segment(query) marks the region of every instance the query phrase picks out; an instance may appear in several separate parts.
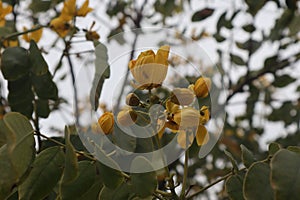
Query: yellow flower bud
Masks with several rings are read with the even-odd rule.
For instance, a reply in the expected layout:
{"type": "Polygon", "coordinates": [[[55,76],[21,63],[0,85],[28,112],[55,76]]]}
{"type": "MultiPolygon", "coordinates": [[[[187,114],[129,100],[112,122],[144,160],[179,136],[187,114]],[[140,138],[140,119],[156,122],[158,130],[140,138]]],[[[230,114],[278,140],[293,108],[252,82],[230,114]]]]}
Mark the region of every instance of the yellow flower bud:
{"type": "Polygon", "coordinates": [[[196,138],[196,139],[198,146],[199,146],[203,145],[207,143],[209,139],[209,135],[207,129],[205,128],[206,127],[200,124],[197,129],[196,138]]]}
{"type": "Polygon", "coordinates": [[[167,112],[175,114],[173,113],[176,113],[179,109],[179,105],[178,105],[174,103],[170,101],[172,100],[167,100],[166,104],[166,108],[167,112]]]}
{"type": "Polygon", "coordinates": [[[140,100],[138,96],[137,95],[133,93],[129,93],[126,97],[126,104],[130,106],[138,106],[140,104],[140,100]]]}
{"type": "Polygon", "coordinates": [[[184,108],[181,110],[180,110],[174,114],[174,121],[181,127],[186,128],[197,127],[199,123],[199,119],[200,115],[198,110],[194,109],[195,108],[187,107],[189,108],[184,108]]]}
{"type": "MultiPolygon", "coordinates": [[[[26,42],[30,42],[30,40],[34,40],[36,43],[41,39],[43,31],[43,28],[41,28],[37,30],[30,33],[23,34],[22,37],[26,42]]],[[[25,27],[22,28],[24,29],[22,30],[27,31],[27,28],[25,27]]],[[[33,26],[32,28],[34,28],[33,26]]]]}
{"type": "Polygon", "coordinates": [[[197,97],[203,97],[203,98],[207,96],[208,96],[211,85],[211,80],[208,78],[204,77],[200,77],[195,83],[194,87],[193,88],[195,93],[197,97]]]}
{"type": "Polygon", "coordinates": [[[168,58],[170,46],[162,46],[157,52],[156,54],[151,50],[146,51],[141,53],[136,60],[131,60],[129,63],[129,68],[136,82],[136,86],[140,89],[150,89],[155,88],[160,86],[166,77],[168,68],[168,58]]]}
{"type": "Polygon", "coordinates": [[[56,18],[52,20],[51,20],[50,24],[50,28],[54,30],[60,37],[64,37],[68,34],[72,27],[69,23],[69,22],[62,18],[62,17],[58,17],[56,18]]]}
{"type": "Polygon", "coordinates": [[[76,16],[79,16],[84,17],[90,12],[93,10],[92,8],[88,7],[89,3],[89,0],[86,0],[83,4],[77,11],[76,16]]]}
{"type": "Polygon", "coordinates": [[[129,109],[126,109],[122,110],[118,113],[117,118],[118,123],[123,126],[129,126],[135,123],[137,119],[137,115],[133,110],[129,109]]]}
{"type": "Polygon", "coordinates": [[[109,112],[106,112],[99,118],[98,123],[100,126],[100,127],[104,134],[107,134],[105,135],[112,133],[114,124],[114,118],[113,113],[109,112]]]}
{"type": "Polygon", "coordinates": [[[191,104],[194,100],[195,95],[194,95],[193,91],[187,88],[175,88],[172,92],[171,97],[171,101],[176,104],[181,105],[187,105],[191,104]]]}
{"type": "Polygon", "coordinates": [[[2,4],[2,1],[0,1],[0,27],[3,27],[4,26],[6,22],[5,20],[5,16],[11,13],[12,11],[12,6],[9,5],[5,6],[2,4]]]}
{"type": "Polygon", "coordinates": [[[208,107],[206,106],[202,106],[200,110],[200,122],[201,124],[205,124],[209,121],[210,117],[210,113],[208,107]]]}

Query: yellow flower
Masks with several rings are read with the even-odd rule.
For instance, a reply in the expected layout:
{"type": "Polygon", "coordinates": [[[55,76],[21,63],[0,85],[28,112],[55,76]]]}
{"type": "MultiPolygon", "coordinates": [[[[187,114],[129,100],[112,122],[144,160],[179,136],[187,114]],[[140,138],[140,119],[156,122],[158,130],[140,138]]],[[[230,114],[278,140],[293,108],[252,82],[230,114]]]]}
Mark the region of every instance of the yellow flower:
{"type": "Polygon", "coordinates": [[[123,126],[129,126],[135,123],[137,119],[137,115],[132,109],[128,108],[123,110],[122,110],[118,113],[117,118],[118,123],[123,126]]]}
{"type": "Polygon", "coordinates": [[[199,123],[199,118],[200,116],[199,111],[193,108],[189,107],[188,107],[180,110],[174,114],[174,122],[180,126],[180,127],[184,128],[188,128],[197,127],[199,123]]]}
{"type": "Polygon", "coordinates": [[[85,16],[94,9],[91,8],[87,6],[89,5],[89,0],[86,0],[83,4],[78,10],[76,14],[76,16],[80,16],[84,17],[85,16]]]}
{"type": "Polygon", "coordinates": [[[69,32],[70,31],[72,26],[67,22],[69,21],[65,21],[63,18],[59,17],[54,19],[50,22],[50,27],[61,37],[65,37],[69,32]]]}
{"type": "Polygon", "coordinates": [[[185,149],[190,147],[192,144],[194,139],[194,135],[191,133],[185,133],[187,132],[182,130],[180,131],[179,132],[177,136],[177,142],[181,148],[185,149]]]}
{"type": "Polygon", "coordinates": [[[166,104],[166,108],[167,112],[172,114],[176,113],[179,109],[179,105],[178,105],[174,103],[170,100],[167,100],[166,104]]]}
{"type": "Polygon", "coordinates": [[[108,134],[112,133],[114,124],[114,118],[113,113],[109,112],[105,112],[98,120],[98,124],[99,124],[101,129],[103,133],[107,135],[108,134]]]}
{"type": "Polygon", "coordinates": [[[99,40],[100,38],[99,34],[95,31],[87,31],[85,36],[88,41],[90,41],[99,40]]]}
{"type": "Polygon", "coordinates": [[[12,6],[8,5],[7,6],[3,6],[3,4],[1,0],[0,2],[0,27],[4,26],[6,21],[5,20],[5,16],[11,13],[12,11],[12,6]]]}
{"type": "Polygon", "coordinates": [[[16,39],[12,39],[10,40],[4,40],[3,43],[2,43],[4,47],[12,47],[19,46],[19,41],[16,39]]]}
{"type": "Polygon", "coordinates": [[[187,88],[176,88],[172,91],[171,100],[172,102],[179,105],[187,105],[191,104],[194,100],[195,95],[194,95],[193,91],[187,88]]]}
{"type": "Polygon", "coordinates": [[[64,2],[64,4],[63,8],[59,17],[60,17],[66,21],[69,21],[73,19],[73,18],[76,14],[76,0],[68,0],[64,2]]]}
{"type": "Polygon", "coordinates": [[[137,60],[131,60],[129,63],[129,68],[137,84],[136,86],[140,89],[150,89],[155,88],[161,86],[162,83],[166,77],[168,68],[168,59],[170,46],[162,46],[157,52],[156,54],[151,50],[146,51],[141,53],[138,57],[137,60]]]}
{"type": "Polygon", "coordinates": [[[211,85],[211,80],[208,78],[204,77],[200,77],[195,83],[195,85],[190,85],[190,88],[193,89],[197,97],[201,97],[203,98],[207,96],[208,96],[211,85]]]}
{"type": "Polygon", "coordinates": [[[202,125],[200,123],[197,129],[196,136],[196,141],[198,145],[199,146],[203,145],[207,143],[209,139],[209,135],[207,129],[202,125]]]}
{"type": "MultiPolygon", "coordinates": [[[[30,42],[30,40],[35,40],[33,41],[37,42],[41,39],[43,31],[42,27],[41,29],[39,29],[33,32],[27,33],[22,35],[22,37],[26,42],[30,42]]],[[[22,30],[27,31],[27,28],[25,27],[22,28],[24,29],[22,30]]]]}

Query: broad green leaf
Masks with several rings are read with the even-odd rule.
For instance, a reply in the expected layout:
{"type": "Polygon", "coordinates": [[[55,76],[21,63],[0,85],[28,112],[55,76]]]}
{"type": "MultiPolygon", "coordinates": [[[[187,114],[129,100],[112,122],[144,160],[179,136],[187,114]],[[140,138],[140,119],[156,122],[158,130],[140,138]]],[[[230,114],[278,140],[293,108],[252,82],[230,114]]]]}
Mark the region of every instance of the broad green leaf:
{"type": "Polygon", "coordinates": [[[152,194],[155,190],[157,186],[156,173],[153,169],[153,168],[150,162],[146,158],[141,156],[138,156],[132,161],[130,169],[131,173],[131,181],[133,192],[137,194],[138,196],[142,197],[146,197],[152,194]]]}
{"type": "Polygon", "coordinates": [[[0,148],[0,172],[1,170],[0,177],[0,199],[5,199],[11,194],[13,186],[18,182],[18,178],[14,171],[14,169],[11,162],[10,161],[7,148],[7,145],[5,145],[0,148]]]}
{"type": "Polygon", "coordinates": [[[123,183],[115,189],[110,189],[106,187],[103,187],[99,195],[98,200],[120,200],[129,199],[131,192],[129,185],[125,183],[123,183]]]}
{"type": "Polygon", "coordinates": [[[65,166],[62,178],[61,186],[60,190],[61,189],[67,184],[68,184],[76,179],[78,175],[78,165],[77,158],[74,147],[70,141],[70,131],[68,126],[66,126],[65,129],[65,142],[66,148],[65,166]]]}
{"type": "Polygon", "coordinates": [[[113,137],[115,142],[117,146],[124,150],[128,151],[129,152],[134,152],[134,151],[136,147],[136,138],[124,132],[115,124],[114,129],[114,133],[113,137]]]}
{"type": "Polygon", "coordinates": [[[63,185],[61,188],[61,196],[62,200],[67,199],[65,200],[72,199],[77,199],[79,198],[87,192],[93,185],[95,181],[96,173],[96,164],[89,161],[82,161],[78,163],[78,177],[73,181],[68,184],[63,185]]]}
{"type": "Polygon", "coordinates": [[[201,10],[200,10],[194,13],[192,17],[192,22],[200,21],[205,19],[212,15],[214,13],[214,9],[206,8],[201,10]]]}
{"type": "Polygon", "coordinates": [[[97,199],[103,186],[103,183],[99,176],[96,176],[95,178],[95,182],[93,184],[89,189],[90,190],[88,190],[78,198],[78,200],[82,200],[97,199]]]}
{"type": "Polygon", "coordinates": [[[5,132],[4,132],[6,127],[5,126],[3,120],[0,120],[0,148],[7,143],[6,136],[5,132]]]}
{"type": "Polygon", "coordinates": [[[272,142],[273,143],[269,144],[268,151],[269,155],[273,156],[275,153],[281,149],[280,145],[278,143],[272,142]]]}
{"type": "Polygon", "coordinates": [[[249,168],[252,163],[256,161],[255,160],[253,153],[243,145],[240,145],[242,152],[242,160],[244,165],[248,168],[249,168]]]}
{"type": "Polygon", "coordinates": [[[103,182],[103,183],[107,188],[114,189],[118,187],[124,180],[124,178],[121,172],[121,170],[116,162],[109,157],[99,148],[98,148],[96,149],[95,150],[97,159],[98,157],[99,162],[97,162],[97,166],[99,170],[101,178],[102,178],[103,182]]]}
{"type": "Polygon", "coordinates": [[[273,83],[273,86],[282,88],[283,87],[287,86],[292,83],[296,81],[296,79],[288,75],[283,75],[281,76],[276,76],[273,83]]]}
{"type": "Polygon", "coordinates": [[[225,150],[224,151],[225,155],[228,157],[235,171],[238,171],[238,166],[236,161],[231,153],[225,150]]]}
{"type": "Polygon", "coordinates": [[[274,156],[271,161],[271,180],[272,186],[275,191],[275,196],[277,200],[299,199],[300,183],[300,154],[283,149],[280,149],[274,156]]]}
{"type": "Polygon", "coordinates": [[[232,54],[230,54],[231,60],[234,64],[239,65],[245,65],[246,64],[244,60],[240,57],[236,55],[232,54]]]}
{"type": "Polygon", "coordinates": [[[21,47],[11,47],[4,49],[6,50],[2,53],[1,66],[1,70],[5,79],[12,81],[16,80],[28,74],[29,72],[30,64],[29,55],[27,50],[21,47]]]}
{"type": "Polygon", "coordinates": [[[290,30],[289,34],[292,36],[297,35],[295,34],[299,33],[300,29],[300,14],[298,14],[294,17],[293,18],[290,24],[289,25],[289,32],[290,30]]]}
{"type": "Polygon", "coordinates": [[[31,72],[33,72],[36,76],[40,76],[46,74],[48,71],[48,66],[39,49],[35,41],[32,40],[30,41],[29,56],[31,64],[31,72]]]}
{"type": "Polygon", "coordinates": [[[56,85],[52,80],[52,76],[49,71],[45,74],[40,76],[37,76],[33,74],[31,78],[32,80],[32,84],[36,93],[38,97],[42,99],[46,99],[57,100],[58,98],[58,90],[56,85]]]}
{"type": "Polygon", "coordinates": [[[90,100],[93,110],[97,110],[99,104],[99,100],[104,82],[104,80],[110,77],[110,67],[108,63],[108,55],[106,46],[99,42],[96,44],[95,51],[96,56],[95,65],[95,74],[93,82],[93,85],[91,89],[90,96],[90,100]]]}
{"type": "Polygon", "coordinates": [[[255,200],[259,199],[270,200],[274,199],[274,192],[272,189],[270,182],[270,174],[271,172],[269,164],[261,162],[257,162],[253,164],[252,164],[248,171],[247,172],[244,181],[244,187],[243,189],[244,193],[244,197],[248,200],[255,200]]]}
{"type": "Polygon", "coordinates": [[[32,169],[27,178],[18,188],[19,194],[19,199],[23,200],[40,199],[44,199],[53,189],[59,180],[61,176],[63,171],[64,159],[64,153],[60,147],[50,147],[39,154],[36,158],[32,166],[32,169]]]}
{"type": "Polygon", "coordinates": [[[226,179],[225,185],[226,191],[228,194],[230,199],[233,200],[242,200],[244,199],[243,194],[243,182],[245,174],[244,172],[238,172],[238,173],[233,175],[226,179]]]}
{"type": "Polygon", "coordinates": [[[28,169],[33,161],[35,154],[35,150],[34,131],[30,123],[27,118],[19,113],[11,112],[4,116],[4,122],[9,132],[5,132],[7,133],[7,142],[8,154],[15,171],[17,177],[22,177],[28,169]]]}
{"type": "Polygon", "coordinates": [[[48,101],[49,100],[39,99],[37,100],[36,101],[36,111],[38,116],[42,118],[46,118],[48,117],[50,113],[50,109],[48,101]]]}

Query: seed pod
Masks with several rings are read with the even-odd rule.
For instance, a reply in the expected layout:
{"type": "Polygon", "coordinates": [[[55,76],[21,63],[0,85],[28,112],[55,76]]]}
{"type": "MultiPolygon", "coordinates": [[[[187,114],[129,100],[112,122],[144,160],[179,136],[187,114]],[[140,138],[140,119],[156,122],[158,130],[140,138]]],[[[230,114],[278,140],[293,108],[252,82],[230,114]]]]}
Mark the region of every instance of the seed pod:
{"type": "Polygon", "coordinates": [[[126,104],[130,106],[138,106],[140,104],[140,100],[138,96],[137,95],[133,93],[129,93],[126,98],[126,104]]]}

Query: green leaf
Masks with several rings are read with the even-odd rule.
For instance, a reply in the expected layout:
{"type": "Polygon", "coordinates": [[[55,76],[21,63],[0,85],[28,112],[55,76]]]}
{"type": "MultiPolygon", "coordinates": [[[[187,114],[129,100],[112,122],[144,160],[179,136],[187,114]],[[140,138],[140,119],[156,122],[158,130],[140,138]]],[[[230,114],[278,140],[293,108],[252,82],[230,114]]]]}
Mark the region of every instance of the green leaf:
{"type": "Polygon", "coordinates": [[[54,6],[59,3],[63,1],[64,0],[35,0],[34,1],[33,0],[29,6],[29,7],[32,11],[35,14],[41,12],[45,12],[47,11],[54,6]]]}
{"type": "Polygon", "coordinates": [[[214,11],[214,9],[206,8],[201,10],[200,10],[194,13],[192,17],[192,22],[200,21],[205,19],[212,15],[214,11]]]}
{"type": "Polygon", "coordinates": [[[232,54],[230,54],[231,60],[231,61],[237,65],[245,65],[246,64],[244,60],[240,57],[236,55],[232,54]]]}
{"type": "Polygon", "coordinates": [[[244,195],[245,199],[250,200],[255,200],[259,199],[270,200],[274,199],[273,191],[270,182],[270,174],[271,172],[270,167],[268,164],[261,162],[257,162],[253,164],[252,164],[248,171],[247,172],[244,181],[244,189],[243,187],[244,195]]]}
{"type": "Polygon", "coordinates": [[[255,40],[250,39],[245,42],[244,43],[236,42],[237,47],[244,50],[251,52],[252,54],[258,50],[261,45],[261,42],[259,42],[255,40]]]}
{"type": "Polygon", "coordinates": [[[289,35],[292,36],[297,35],[300,30],[300,14],[296,14],[295,18],[294,16],[290,24],[289,25],[289,32],[290,30],[289,35]]]}
{"type": "Polygon", "coordinates": [[[281,17],[276,20],[275,25],[271,31],[270,36],[269,36],[272,41],[274,41],[278,39],[282,36],[283,29],[289,26],[289,25],[294,17],[294,11],[293,11],[289,9],[285,9],[281,16],[281,17]]]}
{"type": "Polygon", "coordinates": [[[115,123],[114,129],[114,133],[113,138],[117,146],[124,150],[128,151],[129,152],[134,152],[134,151],[136,147],[136,138],[123,132],[115,123]]]}
{"type": "Polygon", "coordinates": [[[36,111],[38,116],[42,118],[47,118],[49,116],[50,112],[50,110],[48,100],[40,99],[39,98],[36,102],[36,111]]]}
{"type": "Polygon", "coordinates": [[[217,33],[212,36],[216,39],[217,42],[222,42],[226,40],[226,38],[225,38],[221,35],[217,33]]]}
{"type": "Polygon", "coordinates": [[[244,199],[243,194],[243,182],[245,174],[244,172],[238,172],[238,173],[233,175],[226,179],[225,185],[226,189],[226,193],[227,192],[230,199],[233,200],[242,200],[244,199]]]}
{"type": "Polygon", "coordinates": [[[227,22],[226,17],[227,12],[224,12],[219,18],[216,26],[217,28],[217,33],[215,33],[219,35],[218,32],[219,33],[221,29],[225,24],[227,22]]]}
{"type": "Polygon", "coordinates": [[[5,130],[5,126],[3,120],[0,120],[0,147],[1,147],[7,143],[6,138],[5,130]]]}
{"type": "Polygon", "coordinates": [[[115,189],[110,189],[106,187],[103,187],[99,195],[99,196],[98,200],[120,200],[129,199],[129,197],[131,193],[130,186],[125,183],[123,183],[115,189]]]}
{"type": "Polygon", "coordinates": [[[277,200],[295,199],[299,199],[300,184],[300,154],[283,149],[280,149],[274,156],[271,161],[271,178],[272,186],[275,191],[275,196],[277,200]]]}
{"type": "Polygon", "coordinates": [[[96,47],[95,48],[96,59],[95,62],[95,74],[93,82],[93,85],[91,89],[90,96],[90,101],[92,106],[94,110],[97,110],[99,103],[99,99],[101,95],[102,89],[104,82],[104,80],[110,77],[110,67],[108,63],[108,55],[106,46],[99,42],[98,42],[96,47]]]}
{"type": "Polygon", "coordinates": [[[57,100],[58,98],[58,90],[56,85],[52,80],[52,76],[49,71],[45,74],[40,76],[37,76],[33,74],[31,77],[32,81],[32,84],[36,93],[38,97],[42,99],[46,99],[57,100]]]}
{"type": "Polygon", "coordinates": [[[78,165],[76,153],[74,148],[71,142],[70,141],[70,131],[68,126],[66,126],[65,129],[65,135],[66,153],[65,162],[65,166],[60,189],[65,185],[73,181],[77,178],[78,174],[78,165]]]}
{"type": "Polygon", "coordinates": [[[35,154],[35,150],[34,131],[30,123],[27,118],[19,113],[11,112],[4,116],[4,122],[9,132],[6,132],[7,143],[8,153],[10,157],[11,162],[18,177],[22,177],[28,169],[30,165],[33,161],[35,154]]]}
{"type": "Polygon", "coordinates": [[[92,187],[95,181],[96,173],[96,164],[89,161],[82,161],[78,163],[78,168],[79,174],[77,178],[72,182],[68,184],[63,185],[61,189],[61,196],[62,200],[67,199],[65,200],[72,199],[76,199],[80,197],[86,193],[89,189],[91,187],[92,187]]]}
{"type": "Polygon", "coordinates": [[[255,16],[260,9],[261,11],[261,9],[265,4],[268,1],[264,0],[259,1],[253,0],[245,0],[245,1],[248,6],[248,12],[253,16],[255,16]]]}
{"type": "Polygon", "coordinates": [[[19,193],[19,199],[24,200],[29,199],[27,200],[36,199],[43,199],[49,194],[50,194],[62,175],[64,162],[64,153],[60,147],[50,147],[39,154],[36,158],[32,166],[32,170],[26,180],[20,185],[18,189],[19,193]]]}
{"type": "Polygon", "coordinates": [[[251,33],[255,31],[256,29],[254,25],[252,24],[247,24],[242,27],[244,31],[251,33]]]}
{"type": "Polygon", "coordinates": [[[275,76],[275,79],[273,83],[273,86],[283,88],[281,87],[285,87],[292,83],[296,81],[296,79],[288,75],[284,75],[280,76],[275,76]]]}
{"type": "Polygon", "coordinates": [[[152,166],[150,162],[146,158],[141,156],[137,156],[132,162],[131,164],[130,171],[135,173],[131,173],[131,181],[133,192],[137,194],[138,196],[143,197],[143,198],[151,195],[155,190],[157,186],[156,176],[156,172],[154,171],[152,166]],[[141,172],[145,172],[146,170],[146,173],[138,173],[141,172]]]}
{"type": "Polygon", "coordinates": [[[46,74],[48,71],[48,65],[42,55],[40,50],[35,42],[36,41],[31,40],[30,42],[30,46],[29,51],[30,52],[29,56],[31,64],[31,70],[36,76],[40,76],[46,74]]]}
{"type": "Polygon", "coordinates": [[[273,143],[269,144],[268,151],[269,155],[272,156],[278,151],[281,149],[280,145],[278,143],[272,142],[273,143]]]}
{"type": "Polygon", "coordinates": [[[1,125],[1,131],[3,131],[6,136],[7,144],[3,145],[0,149],[0,199],[5,199],[12,192],[14,187],[22,180],[29,169],[32,162],[35,154],[34,139],[33,130],[31,125],[27,118],[22,115],[18,113],[11,112],[5,115],[3,121],[1,125]]]}
{"type": "Polygon", "coordinates": [[[12,81],[16,80],[28,74],[30,65],[29,55],[27,50],[21,47],[8,47],[10,48],[6,48],[2,55],[1,64],[1,70],[5,79],[12,81]]]}
{"type": "Polygon", "coordinates": [[[109,157],[98,147],[95,151],[96,152],[96,156],[100,162],[97,162],[97,166],[100,172],[100,175],[102,179],[104,184],[107,188],[114,189],[118,187],[124,180],[124,178],[121,172],[121,170],[117,163],[112,159],[109,157]]]}
{"type": "Polygon", "coordinates": [[[256,161],[255,160],[253,153],[243,145],[242,144],[240,145],[242,152],[242,159],[243,163],[245,166],[245,167],[249,168],[252,163],[256,161]]]}
{"type": "Polygon", "coordinates": [[[238,171],[238,166],[236,161],[230,152],[229,152],[225,150],[224,151],[225,155],[228,157],[232,165],[234,170],[237,171],[238,171]]]}

